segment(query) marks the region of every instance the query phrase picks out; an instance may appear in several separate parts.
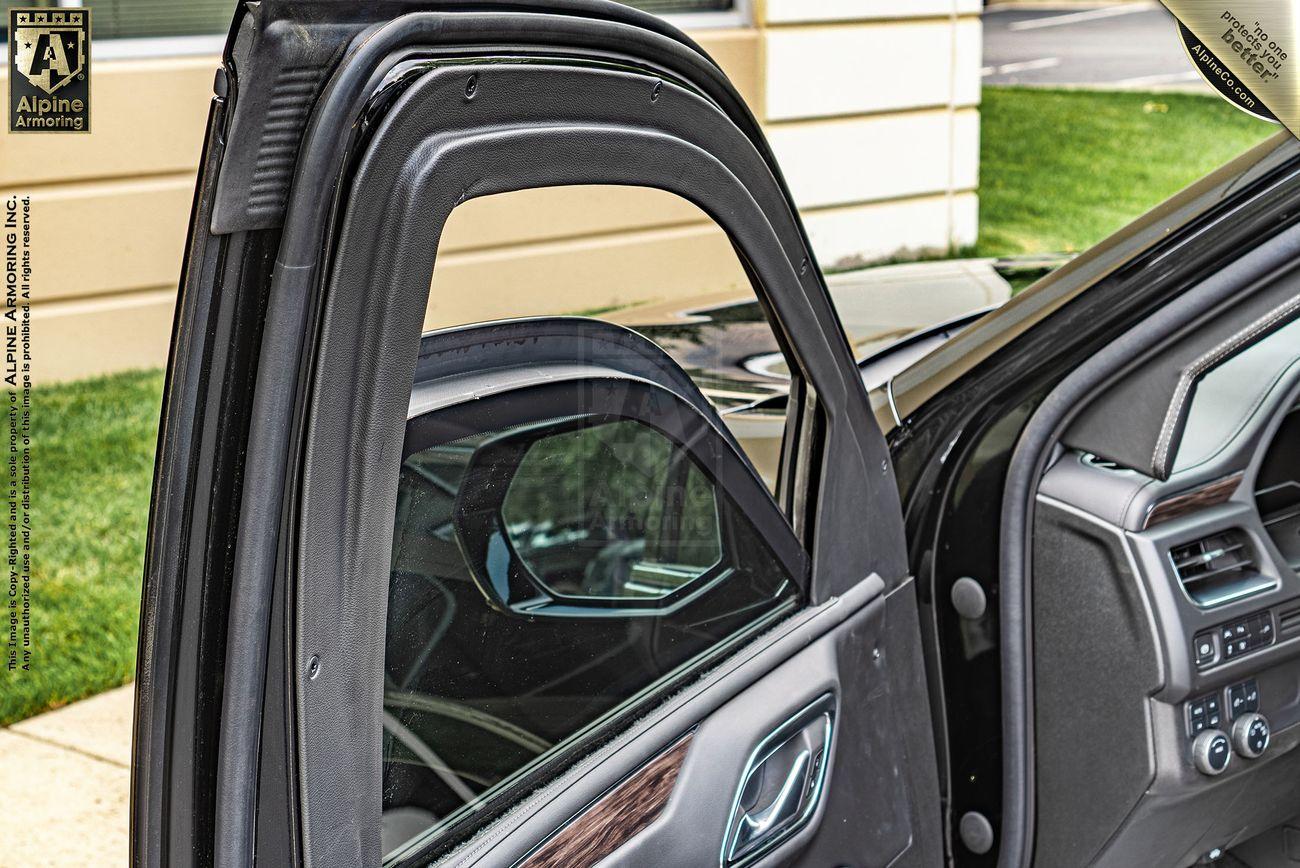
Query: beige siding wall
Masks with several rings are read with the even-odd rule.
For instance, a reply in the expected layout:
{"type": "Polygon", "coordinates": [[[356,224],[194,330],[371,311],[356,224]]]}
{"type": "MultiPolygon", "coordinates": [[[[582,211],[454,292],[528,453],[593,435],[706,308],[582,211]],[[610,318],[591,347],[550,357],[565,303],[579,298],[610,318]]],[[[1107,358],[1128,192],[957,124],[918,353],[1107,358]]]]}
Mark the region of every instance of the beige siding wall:
{"type": "Polygon", "coordinates": [[[768,0],[760,4],[759,21],[764,51],[762,112],[771,144],[785,172],[823,267],[839,268],[901,254],[938,250],[973,243],[976,236],[981,46],[980,1],[974,0],[768,0]]]}
{"type": "Polygon", "coordinates": [[[38,384],[135,367],[158,366],[165,362],[188,214],[217,59],[206,57],[100,62],[93,67],[91,135],[0,133],[0,197],[19,192],[32,196],[34,291],[32,318],[35,375],[38,384]]]}
{"type": "MultiPolygon", "coordinates": [[[[767,128],[824,265],[845,265],[908,251],[974,241],[978,145],[979,23],[973,0],[769,0],[758,7],[755,26],[694,34],[727,71],[767,128]]],[[[204,57],[98,61],[94,67],[92,135],[0,135],[0,197],[16,192],[32,196],[37,295],[33,308],[38,382],[49,382],[164,362],[197,159],[217,58],[204,57]]],[[[691,205],[651,192],[594,187],[559,196],[545,192],[477,203],[453,223],[443,244],[438,277],[456,286],[473,286],[487,270],[515,274],[543,292],[549,262],[577,256],[591,282],[628,285],[627,269],[652,264],[657,298],[695,296],[711,269],[731,274],[735,256],[691,205]]],[[[430,322],[457,320],[457,309],[430,309],[430,322]]],[[[575,296],[569,310],[587,310],[589,298],[575,296]]]]}

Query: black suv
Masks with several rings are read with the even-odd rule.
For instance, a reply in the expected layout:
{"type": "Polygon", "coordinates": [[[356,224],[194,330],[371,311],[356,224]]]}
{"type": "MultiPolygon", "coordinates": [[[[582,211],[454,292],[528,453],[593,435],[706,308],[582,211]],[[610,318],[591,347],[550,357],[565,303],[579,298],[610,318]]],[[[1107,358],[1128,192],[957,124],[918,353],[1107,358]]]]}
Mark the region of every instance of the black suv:
{"type": "Polygon", "coordinates": [[[152,508],[139,661],[133,788],[134,864],[644,866],[1185,865],[1226,855],[1255,866],[1291,864],[1300,804],[1300,291],[1300,148],[1285,136],[1261,146],[993,311],[868,353],[848,335],[761,130],[725,77],[691,40],[660,19],[601,0],[264,0],[240,4],[215,87],[174,332],[152,508]],[[653,188],[686,200],[724,231],[753,297],[677,317],[531,315],[525,281],[485,320],[430,321],[449,297],[434,277],[444,228],[455,209],[515,191],[586,185],[653,188]]]}

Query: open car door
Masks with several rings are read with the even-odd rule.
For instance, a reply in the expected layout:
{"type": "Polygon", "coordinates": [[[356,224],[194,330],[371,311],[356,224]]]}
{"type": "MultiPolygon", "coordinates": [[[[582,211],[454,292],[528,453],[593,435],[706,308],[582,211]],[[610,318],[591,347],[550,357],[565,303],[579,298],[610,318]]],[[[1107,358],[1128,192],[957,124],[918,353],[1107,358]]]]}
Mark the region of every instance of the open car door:
{"type": "Polygon", "coordinates": [[[689,39],[657,18],[600,0],[350,3],[265,0],[240,4],[216,83],[173,337],[151,519],[138,679],[133,790],[134,864],[397,865],[935,865],[943,854],[933,730],[898,496],[887,450],[805,234],[758,126],[721,72],[689,39]],[[425,315],[442,229],[454,208],[479,196],[573,184],[648,186],[687,198],[723,227],[746,269],[791,368],[774,494],[714,405],[681,366],[642,333],[587,317],[510,318],[426,332],[425,315]]]}

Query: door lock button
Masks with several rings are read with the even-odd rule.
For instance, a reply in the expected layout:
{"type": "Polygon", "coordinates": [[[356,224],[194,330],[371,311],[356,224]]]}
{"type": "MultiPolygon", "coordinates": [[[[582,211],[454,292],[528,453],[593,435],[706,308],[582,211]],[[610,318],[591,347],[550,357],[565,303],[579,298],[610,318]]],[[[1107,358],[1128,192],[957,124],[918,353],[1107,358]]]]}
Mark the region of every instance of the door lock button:
{"type": "Polygon", "coordinates": [[[1215,661],[1217,654],[1213,633],[1203,633],[1195,638],[1193,643],[1195,664],[1199,667],[1209,665],[1215,661]]]}

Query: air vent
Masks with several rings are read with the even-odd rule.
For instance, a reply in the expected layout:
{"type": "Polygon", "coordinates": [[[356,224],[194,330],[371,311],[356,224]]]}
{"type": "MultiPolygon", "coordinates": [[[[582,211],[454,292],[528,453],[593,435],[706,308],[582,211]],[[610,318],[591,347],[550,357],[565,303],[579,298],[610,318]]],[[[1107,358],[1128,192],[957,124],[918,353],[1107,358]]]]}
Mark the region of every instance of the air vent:
{"type": "Polygon", "coordinates": [[[1278,611],[1278,634],[1283,637],[1300,632],[1300,606],[1292,606],[1289,608],[1283,608],[1278,611]]]}
{"type": "Polygon", "coordinates": [[[1248,596],[1271,587],[1272,580],[1260,574],[1247,536],[1242,530],[1234,529],[1172,548],[1170,557],[1179,580],[1188,597],[1199,606],[1210,607],[1248,596]]]}
{"type": "Polygon", "coordinates": [[[1122,471],[1128,469],[1114,461],[1091,454],[1086,454],[1083,459],[1092,466],[1109,471],[1122,471]]]}

